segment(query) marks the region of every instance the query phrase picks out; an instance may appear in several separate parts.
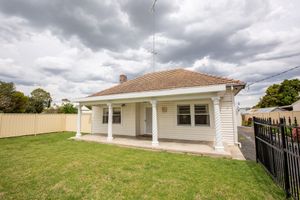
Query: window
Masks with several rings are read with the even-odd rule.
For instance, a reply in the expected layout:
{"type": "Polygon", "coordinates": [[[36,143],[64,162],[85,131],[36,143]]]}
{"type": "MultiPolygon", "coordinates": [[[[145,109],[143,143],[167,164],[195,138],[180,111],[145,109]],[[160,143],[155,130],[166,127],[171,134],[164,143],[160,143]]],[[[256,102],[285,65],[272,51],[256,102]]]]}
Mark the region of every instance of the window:
{"type": "Polygon", "coordinates": [[[103,108],[103,119],[102,120],[103,124],[107,124],[108,122],[108,108],[103,108]]]}
{"type": "Polygon", "coordinates": [[[208,105],[196,105],[194,106],[195,110],[195,125],[208,125],[210,124],[209,120],[209,116],[208,105]]]}
{"type": "Polygon", "coordinates": [[[177,108],[177,124],[180,125],[191,125],[191,118],[190,105],[178,105],[177,108]]]}
{"type": "Polygon", "coordinates": [[[113,123],[118,124],[122,123],[121,122],[121,108],[113,108],[113,123]]]}
{"type": "MultiPolygon", "coordinates": [[[[120,124],[121,122],[121,108],[113,108],[113,123],[116,124],[120,124]]],[[[108,122],[108,108],[103,108],[103,116],[102,120],[103,124],[107,124],[108,122]]]]}

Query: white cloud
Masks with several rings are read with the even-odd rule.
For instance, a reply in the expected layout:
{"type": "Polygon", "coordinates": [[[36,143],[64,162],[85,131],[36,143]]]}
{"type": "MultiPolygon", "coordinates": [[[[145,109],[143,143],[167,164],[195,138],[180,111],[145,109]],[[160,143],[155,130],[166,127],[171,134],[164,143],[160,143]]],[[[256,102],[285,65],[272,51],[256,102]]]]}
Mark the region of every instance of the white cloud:
{"type": "MultiPolygon", "coordinates": [[[[64,1],[54,0],[50,3],[46,1],[22,1],[12,0],[8,1],[0,0],[0,80],[16,82],[18,88],[28,94],[34,88],[40,86],[51,92],[55,100],[85,96],[111,86],[117,83],[119,74],[124,73],[130,78],[152,71],[152,16],[149,10],[151,2],[129,0],[121,1],[105,1],[100,3],[96,1],[83,2],[79,1],[64,1]]],[[[157,2],[156,49],[158,53],[156,57],[156,70],[170,69],[175,67],[182,66],[197,71],[226,76],[248,82],[252,82],[282,71],[299,64],[300,54],[300,15],[297,9],[300,5],[299,1],[293,0],[286,2],[279,0],[260,1],[236,0],[198,1],[192,0],[176,1],[166,0],[157,2]]],[[[268,85],[279,82],[286,78],[299,77],[300,72],[297,70],[276,78],[257,84],[241,93],[237,99],[246,106],[255,104],[268,85]]]]}

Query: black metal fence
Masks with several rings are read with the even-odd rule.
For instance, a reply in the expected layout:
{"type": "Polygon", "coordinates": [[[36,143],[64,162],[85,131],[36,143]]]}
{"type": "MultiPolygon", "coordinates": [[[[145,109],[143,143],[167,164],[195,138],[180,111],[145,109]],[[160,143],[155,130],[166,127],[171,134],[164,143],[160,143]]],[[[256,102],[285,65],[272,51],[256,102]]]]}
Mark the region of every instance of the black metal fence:
{"type": "Polygon", "coordinates": [[[256,158],[257,162],[261,163],[277,183],[285,190],[287,197],[291,197],[298,200],[300,199],[300,147],[300,127],[299,127],[296,119],[291,120],[291,119],[280,118],[280,120],[276,121],[269,119],[253,118],[254,126],[255,137],[256,151],[256,158]]]}

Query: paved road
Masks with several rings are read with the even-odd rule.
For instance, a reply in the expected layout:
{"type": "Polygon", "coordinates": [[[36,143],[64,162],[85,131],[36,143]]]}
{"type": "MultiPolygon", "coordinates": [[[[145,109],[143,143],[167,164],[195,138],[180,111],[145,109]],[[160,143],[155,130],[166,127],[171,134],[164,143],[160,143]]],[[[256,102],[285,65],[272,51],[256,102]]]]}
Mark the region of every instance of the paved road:
{"type": "Polygon", "coordinates": [[[253,128],[251,127],[238,127],[238,137],[239,141],[242,145],[242,147],[240,149],[242,152],[244,156],[247,160],[256,160],[255,149],[255,142],[253,128]]]}

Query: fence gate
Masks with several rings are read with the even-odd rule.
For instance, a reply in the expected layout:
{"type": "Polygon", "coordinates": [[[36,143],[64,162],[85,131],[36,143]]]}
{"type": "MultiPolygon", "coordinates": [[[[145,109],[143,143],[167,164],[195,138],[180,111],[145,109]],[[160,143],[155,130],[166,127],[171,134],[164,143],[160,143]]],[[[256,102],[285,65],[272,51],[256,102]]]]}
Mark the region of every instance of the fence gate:
{"type": "Polygon", "coordinates": [[[287,197],[291,197],[298,200],[300,199],[300,168],[300,129],[295,118],[293,121],[289,118],[286,122],[286,118],[280,118],[279,122],[270,119],[253,118],[254,125],[256,153],[256,158],[257,162],[261,163],[264,167],[278,184],[285,190],[287,197]]]}

